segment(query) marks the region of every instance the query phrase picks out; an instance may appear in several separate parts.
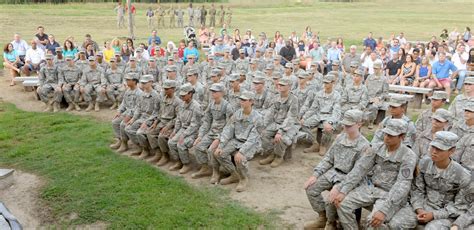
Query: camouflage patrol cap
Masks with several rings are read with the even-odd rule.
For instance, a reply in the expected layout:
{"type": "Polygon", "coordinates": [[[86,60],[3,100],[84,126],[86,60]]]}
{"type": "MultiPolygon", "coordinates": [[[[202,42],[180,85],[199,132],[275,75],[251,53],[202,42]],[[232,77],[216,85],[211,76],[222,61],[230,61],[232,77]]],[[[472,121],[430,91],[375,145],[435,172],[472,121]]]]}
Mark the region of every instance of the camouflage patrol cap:
{"type": "Polygon", "coordinates": [[[331,83],[335,81],[335,76],[331,74],[329,74],[324,76],[323,77],[323,83],[331,83]]]}
{"type": "Polygon", "coordinates": [[[273,59],[275,61],[281,61],[281,57],[282,58],[280,55],[276,55],[273,59]]]}
{"type": "Polygon", "coordinates": [[[225,88],[223,84],[219,83],[215,83],[211,85],[210,90],[211,91],[217,92],[221,92],[224,91],[224,87],[225,88]]]}
{"type": "Polygon", "coordinates": [[[470,76],[472,77],[468,77],[466,79],[465,77],[464,84],[468,84],[473,85],[474,83],[474,77],[470,76]]]}
{"type": "Polygon", "coordinates": [[[79,51],[79,53],[85,53],[87,51],[83,48],[80,48],[79,51]]]}
{"type": "Polygon", "coordinates": [[[112,57],[113,58],[110,58],[109,62],[116,62],[116,58],[112,57]]]}
{"type": "Polygon", "coordinates": [[[136,52],[141,52],[139,53],[143,52],[143,49],[140,47],[136,49],[136,52]]]}
{"type": "Polygon", "coordinates": [[[300,64],[300,60],[298,59],[294,59],[290,62],[294,65],[295,65],[295,66],[300,64]]]}
{"type": "Polygon", "coordinates": [[[448,122],[452,120],[453,118],[453,114],[447,110],[442,108],[440,108],[435,111],[435,113],[430,117],[433,119],[435,119],[441,122],[448,122]]]}
{"type": "Polygon", "coordinates": [[[244,91],[240,94],[239,98],[243,100],[254,100],[254,99],[255,96],[253,92],[249,91],[244,91]]]}
{"type": "Polygon", "coordinates": [[[186,76],[195,76],[193,75],[198,74],[198,69],[194,68],[191,68],[187,71],[186,76]]]}
{"type": "Polygon", "coordinates": [[[271,65],[267,65],[265,68],[265,70],[272,70],[275,68],[271,65]]]}
{"type": "Polygon", "coordinates": [[[287,78],[281,78],[278,82],[279,85],[288,86],[286,85],[291,85],[291,80],[287,78]]]}
{"type": "Polygon", "coordinates": [[[389,106],[394,107],[399,107],[405,104],[406,104],[406,100],[400,97],[396,96],[391,96],[393,97],[390,97],[389,103],[388,101],[389,106]]]}
{"type": "Polygon", "coordinates": [[[166,89],[172,88],[176,88],[177,84],[178,83],[174,80],[165,80],[163,83],[163,88],[166,89]]]}
{"type": "Polygon", "coordinates": [[[344,114],[343,119],[340,123],[347,126],[351,126],[362,122],[364,113],[362,111],[355,109],[351,109],[353,110],[347,110],[344,114]]]}
{"type": "Polygon", "coordinates": [[[73,60],[74,58],[74,56],[72,55],[66,55],[65,60],[73,60]]]}
{"type": "Polygon", "coordinates": [[[62,51],[62,47],[56,47],[55,49],[55,53],[56,52],[62,51]]]}
{"type": "Polygon", "coordinates": [[[97,56],[103,57],[103,52],[101,51],[99,52],[97,52],[96,55],[97,56]]]}
{"type": "Polygon", "coordinates": [[[301,79],[305,79],[310,77],[309,73],[306,72],[302,72],[298,74],[298,78],[301,79]]]}
{"type": "Polygon", "coordinates": [[[468,100],[464,106],[465,106],[464,109],[466,111],[474,112],[474,98],[473,100],[472,98],[468,100]]]}
{"type": "Polygon", "coordinates": [[[210,54],[206,57],[209,59],[213,59],[212,60],[216,57],[212,54],[210,54]]]}
{"type": "Polygon", "coordinates": [[[239,49],[239,54],[244,54],[245,53],[244,49],[239,49]]]}
{"type": "Polygon", "coordinates": [[[332,60],[332,65],[340,65],[340,61],[338,60],[334,60],[333,62],[332,60]]]}
{"type": "Polygon", "coordinates": [[[429,99],[434,100],[444,100],[442,99],[446,100],[448,98],[448,94],[444,91],[434,91],[432,96],[430,97],[429,98],[429,99]]]}
{"type": "Polygon", "coordinates": [[[359,62],[357,61],[351,61],[350,63],[350,67],[358,67],[359,66],[359,62]]]}
{"type": "Polygon", "coordinates": [[[127,80],[131,80],[135,79],[137,80],[139,79],[139,75],[136,73],[129,73],[125,74],[124,78],[127,80]]]}
{"type": "Polygon", "coordinates": [[[230,53],[231,52],[230,48],[226,47],[226,49],[225,47],[223,51],[225,52],[223,53],[230,53]]]}
{"type": "Polygon", "coordinates": [[[88,61],[95,61],[96,60],[95,56],[90,56],[88,59],[88,61]]]}
{"type": "Polygon", "coordinates": [[[281,74],[278,72],[276,72],[272,74],[272,78],[273,80],[277,80],[281,79],[281,74]]]}
{"type": "Polygon", "coordinates": [[[256,52],[262,52],[264,51],[260,48],[258,48],[257,47],[256,52]]]}
{"type": "Polygon", "coordinates": [[[221,70],[226,69],[227,66],[223,63],[218,63],[217,68],[221,70]]]}
{"type": "Polygon", "coordinates": [[[457,135],[451,132],[447,131],[440,131],[436,132],[433,139],[430,144],[430,145],[435,147],[444,151],[448,150],[456,146],[457,143],[459,138],[457,135]]]}
{"type": "Polygon", "coordinates": [[[121,56],[121,53],[119,52],[114,52],[114,56],[121,56]]]}
{"type": "Polygon", "coordinates": [[[186,95],[192,91],[193,91],[194,88],[193,87],[190,83],[186,83],[180,87],[180,91],[179,95],[183,96],[186,95]]]}
{"type": "Polygon", "coordinates": [[[213,69],[210,74],[211,77],[220,76],[218,75],[222,72],[218,69],[213,69]]]}
{"type": "Polygon", "coordinates": [[[136,57],[132,56],[129,58],[129,61],[136,61],[136,57]]]}
{"type": "Polygon", "coordinates": [[[150,57],[149,60],[149,62],[155,62],[157,60],[153,57],[150,57]]]}
{"type": "Polygon", "coordinates": [[[404,134],[407,132],[408,124],[405,120],[401,119],[390,119],[386,122],[385,126],[386,127],[382,129],[382,132],[392,136],[397,136],[403,134],[404,134]]]}
{"type": "Polygon", "coordinates": [[[185,57],[188,59],[192,59],[190,58],[194,59],[196,56],[193,54],[189,54],[185,57]]]}
{"type": "Polygon", "coordinates": [[[179,51],[179,49],[177,48],[173,48],[172,53],[178,53],[179,51]]]}
{"type": "Polygon", "coordinates": [[[172,56],[168,56],[167,60],[170,61],[174,61],[174,57],[172,56]]]}
{"type": "Polygon", "coordinates": [[[144,75],[140,77],[140,82],[143,83],[147,83],[151,81],[152,82],[153,80],[153,76],[151,75],[144,75]]]}
{"type": "Polygon", "coordinates": [[[285,68],[294,68],[294,66],[291,62],[287,62],[285,65],[285,68]]]}
{"type": "Polygon", "coordinates": [[[247,75],[247,71],[243,70],[238,71],[236,72],[241,76],[246,76],[247,75]]]}
{"type": "Polygon", "coordinates": [[[229,80],[231,82],[237,81],[240,80],[240,75],[235,73],[234,73],[230,75],[229,80]]]}
{"type": "Polygon", "coordinates": [[[54,58],[55,57],[51,54],[46,54],[45,57],[46,60],[53,60],[54,58]]]}
{"type": "Polygon", "coordinates": [[[169,72],[176,72],[177,71],[177,67],[174,65],[169,65],[166,67],[166,71],[169,72]]]}
{"type": "Polygon", "coordinates": [[[373,68],[376,69],[380,69],[382,66],[382,61],[378,60],[376,60],[373,64],[373,68]]]}
{"type": "Polygon", "coordinates": [[[359,69],[355,70],[354,74],[359,76],[363,76],[364,75],[364,71],[362,69],[359,69]]]}

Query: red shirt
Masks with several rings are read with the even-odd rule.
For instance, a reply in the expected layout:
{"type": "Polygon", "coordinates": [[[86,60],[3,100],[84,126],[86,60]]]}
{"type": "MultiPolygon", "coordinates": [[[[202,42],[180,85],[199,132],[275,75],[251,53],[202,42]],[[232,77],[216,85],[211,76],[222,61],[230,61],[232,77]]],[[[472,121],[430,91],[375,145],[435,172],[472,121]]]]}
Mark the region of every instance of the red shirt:
{"type": "Polygon", "coordinates": [[[185,57],[184,56],[184,51],[185,47],[183,48],[179,47],[181,48],[178,48],[178,56],[181,58],[185,57]]]}

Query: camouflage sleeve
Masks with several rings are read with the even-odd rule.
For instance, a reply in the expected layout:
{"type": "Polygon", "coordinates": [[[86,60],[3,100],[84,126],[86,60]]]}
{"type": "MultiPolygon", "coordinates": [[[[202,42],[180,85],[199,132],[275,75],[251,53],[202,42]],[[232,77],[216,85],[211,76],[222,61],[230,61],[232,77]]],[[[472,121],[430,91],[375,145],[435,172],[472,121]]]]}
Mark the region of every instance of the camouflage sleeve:
{"type": "Polygon", "coordinates": [[[409,123],[408,121],[408,130],[406,136],[404,140],[406,142],[407,146],[411,148],[413,146],[416,139],[416,129],[414,124],[411,120],[409,123]]]}
{"type": "Polygon", "coordinates": [[[123,98],[123,99],[118,108],[118,112],[122,114],[126,111],[126,107],[127,93],[129,92],[125,92],[123,98]]]}
{"type": "Polygon", "coordinates": [[[58,83],[60,86],[64,84],[65,83],[65,79],[64,72],[62,69],[58,71],[59,76],[58,77],[59,81],[58,83]]]}
{"type": "Polygon", "coordinates": [[[254,121],[253,127],[251,129],[248,137],[245,143],[243,143],[239,151],[241,153],[248,159],[254,158],[253,157],[253,155],[249,155],[249,153],[254,153],[257,151],[252,151],[252,149],[260,149],[261,141],[261,137],[258,130],[262,130],[261,126],[263,126],[263,122],[261,116],[258,116],[254,121]]]}
{"type": "Polygon", "coordinates": [[[344,88],[343,87],[341,95],[340,100],[339,100],[341,105],[343,105],[347,103],[348,101],[348,95],[347,90],[348,89],[344,88]]]}
{"type": "Polygon", "coordinates": [[[305,120],[316,114],[316,111],[319,111],[319,100],[317,95],[316,94],[311,105],[307,111],[305,113],[302,118],[305,120]]]}
{"type": "Polygon", "coordinates": [[[233,136],[233,135],[235,131],[235,116],[236,115],[232,116],[225,126],[220,136],[219,148],[222,149],[233,136]]]}
{"type": "Polygon", "coordinates": [[[341,136],[338,136],[333,143],[323,158],[319,163],[314,169],[313,175],[317,177],[319,177],[325,173],[330,169],[334,167],[334,155],[335,153],[334,146],[338,144],[338,143],[341,139],[341,136]]]}
{"type": "Polygon", "coordinates": [[[102,71],[101,72],[100,80],[101,86],[106,86],[108,83],[107,77],[106,77],[107,75],[108,74],[102,71]]]}
{"type": "Polygon", "coordinates": [[[270,125],[272,123],[274,119],[273,117],[276,112],[276,109],[275,104],[277,103],[275,103],[269,108],[269,112],[265,114],[264,121],[264,126],[266,127],[270,125]]]}
{"type": "Polygon", "coordinates": [[[461,178],[455,178],[459,180],[458,182],[460,187],[459,191],[455,196],[454,201],[451,201],[442,208],[437,210],[433,211],[433,215],[434,219],[442,219],[455,218],[459,216],[467,211],[470,205],[472,205],[472,201],[473,195],[471,190],[473,189],[471,184],[471,177],[470,173],[466,170],[462,169],[462,173],[459,174],[461,178]]]}
{"type": "Polygon", "coordinates": [[[297,122],[298,114],[298,109],[299,103],[298,105],[298,100],[295,96],[294,98],[295,99],[290,102],[289,112],[288,110],[287,116],[283,122],[278,132],[278,133],[283,134],[283,133],[281,132],[290,130],[297,122]]]}
{"type": "Polygon", "coordinates": [[[468,211],[461,215],[453,222],[453,226],[455,225],[461,228],[462,229],[468,229],[468,226],[470,226],[474,225],[474,207],[471,202],[471,204],[470,207],[468,211]]]}
{"type": "Polygon", "coordinates": [[[348,193],[354,189],[373,166],[375,162],[375,160],[376,154],[374,149],[372,148],[366,148],[362,155],[356,162],[353,169],[346,175],[346,177],[340,186],[340,192],[347,195],[348,193]]]}
{"type": "Polygon", "coordinates": [[[40,70],[38,75],[39,83],[40,86],[43,86],[44,82],[44,81],[46,78],[44,71],[45,73],[45,67],[42,67],[40,70]]]}
{"type": "Polygon", "coordinates": [[[160,101],[165,99],[163,99],[158,93],[158,96],[155,97],[152,103],[155,105],[154,109],[151,116],[146,120],[148,121],[150,121],[155,122],[153,121],[158,120],[160,113],[161,109],[161,105],[160,101]]]}
{"type": "Polygon", "coordinates": [[[416,132],[419,136],[420,135],[423,129],[423,118],[426,111],[426,110],[421,113],[420,114],[415,122],[415,126],[416,132]]]}
{"type": "Polygon", "coordinates": [[[327,120],[333,122],[333,124],[338,124],[336,123],[340,122],[342,116],[341,105],[342,104],[338,103],[340,101],[340,97],[341,96],[337,95],[333,105],[332,115],[330,119],[327,120]]]}
{"type": "Polygon", "coordinates": [[[457,96],[451,103],[449,106],[448,111],[449,111],[453,114],[456,115],[457,100],[457,96]]]}
{"type": "MultiPolygon", "coordinates": [[[[461,138],[458,142],[457,141],[455,152],[452,156],[452,159],[455,161],[459,163],[461,160],[463,155],[469,151],[466,144],[470,139],[471,137],[472,139],[471,135],[466,135],[462,137],[461,138]]],[[[474,150],[470,150],[473,151],[474,154],[474,150]]]]}
{"type": "Polygon", "coordinates": [[[363,87],[363,92],[361,96],[361,98],[359,104],[359,110],[363,111],[367,108],[369,101],[368,95],[368,91],[366,87],[363,87]]]}
{"type": "Polygon", "coordinates": [[[390,99],[389,98],[389,86],[388,81],[384,81],[383,85],[381,98],[380,98],[382,101],[390,99]]]}
{"type": "Polygon", "coordinates": [[[210,107],[210,105],[205,111],[203,116],[201,128],[200,126],[198,133],[198,137],[203,137],[209,130],[211,126],[212,119],[212,115],[210,107]]]}
{"type": "Polygon", "coordinates": [[[312,101],[313,103],[314,97],[314,93],[311,91],[310,91],[307,96],[303,104],[303,105],[300,109],[300,114],[299,118],[302,118],[304,115],[309,109],[311,106],[312,101]]]}
{"type": "Polygon", "coordinates": [[[410,203],[411,203],[414,210],[420,209],[424,208],[424,206],[426,198],[425,196],[426,192],[424,178],[425,174],[423,169],[425,168],[424,165],[427,164],[428,159],[421,159],[418,165],[418,168],[421,169],[419,173],[415,176],[414,181],[411,192],[410,193],[410,203]]]}
{"type": "Polygon", "coordinates": [[[411,150],[407,148],[408,152],[405,154],[404,161],[401,165],[396,181],[391,188],[387,195],[386,199],[381,203],[380,211],[386,214],[390,212],[388,211],[393,208],[398,204],[407,197],[410,191],[414,173],[417,161],[417,157],[411,150]]]}
{"type": "Polygon", "coordinates": [[[187,137],[194,134],[198,132],[201,123],[202,115],[203,117],[203,112],[199,103],[198,102],[196,106],[194,106],[191,120],[190,124],[187,128],[183,133],[183,136],[187,137]]]}

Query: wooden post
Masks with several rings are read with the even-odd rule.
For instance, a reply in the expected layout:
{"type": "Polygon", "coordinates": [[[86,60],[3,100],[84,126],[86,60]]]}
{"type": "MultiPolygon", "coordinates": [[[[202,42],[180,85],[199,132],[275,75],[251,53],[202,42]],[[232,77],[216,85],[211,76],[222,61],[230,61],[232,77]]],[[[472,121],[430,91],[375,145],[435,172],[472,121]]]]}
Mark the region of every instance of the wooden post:
{"type": "Polygon", "coordinates": [[[127,0],[128,13],[129,21],[129,32],[130,38],[134,40],[135,38],[134,34],[134,30],[133,25],[134,25],[132,13],[131,4],[131,0],[127,0]]]}

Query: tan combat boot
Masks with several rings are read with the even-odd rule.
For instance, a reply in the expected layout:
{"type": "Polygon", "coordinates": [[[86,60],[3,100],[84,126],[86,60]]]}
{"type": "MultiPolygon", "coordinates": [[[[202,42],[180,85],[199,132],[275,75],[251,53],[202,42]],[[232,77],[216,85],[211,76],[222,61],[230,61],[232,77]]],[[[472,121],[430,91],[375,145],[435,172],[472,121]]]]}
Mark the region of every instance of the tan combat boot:
{"type": "Polygon", "coordinates": [[[222,185],[226,185],[239,182],[239,177],[237,173],[236,172],[232,172],[230,176],[221,180],[220,183],[222,185]]]}
{"type": "Polygon", "coordinates": [[[161,151],[158,149],[153,149],[152,151],[154,154],[155,155],[151,158],[147,160],[147,162],[154,163],[156,163],[161,159],[162,155],[161,151]]]}
{"type": "Polygon", "coordinates": [[[117,108],[117,102],[112,103],[114,104],[108,109],[113,110],[117,108]]]}
{"type": "Polygon", "coordinates": [[[118,149],[121,145],[121,140],[117,138],[115,143],[114,143],[108,146],[112,149],[118,149]]]}
{"type": "Polygon", "coordinates": [[[46,103],[45,104],[45,110],[44,108],[43,112],[49,112],[53,111],[53,104],[52,106],[53,102],[50,100],[46,103]]]}
{"type": "Polygon", "coordinates": [[[198,172],[192,174],[192,178],[195,179],[203,177],[211,176],[213,173],[213,172],[207,164],[203,164],[198,172]]]}
{"type": "Polygon", "coordinates": [[[139,159],[144,160],[142,159],[146,159],[149,155],[150,153],[148,148],[147,147],[143,147],[142,150],[141,154],[139,155],[139,159]]]}
{"type": "Polygon", "coordinates": [[[95,111],[98,112],[100,111],[100,107],[99,102],[96,102],[94,108],[95,111]]]}
{"type": "Polygon", "coordinates": [[[306,222],[304,225],[304,230],[314,230],[322,228],[325,228],[327,220],[326,216],[326,212],[324,211],[318,213],[319,215],[317,220],[315,221],[306,222]]]}
{"type": "Polygon", "coordinates": [[[69,103],[67,108],[66,111],[68,112],[73,110],[74,108],[74,104],[73,103],[69,103]]]}
{"type": "Polygon", "coordinates": [[[175,171],[178,170],[182,168],[183,164],[178,160],[176,163],[169,167],[170,172],[171,171],[175,171]]]}
{"type": "Polygon", "coordinates": [[[212,170],[212,174],[210,182],[211,184],[215,184],[219,182],[220,178],[220,173],[218,168],[213,168],[212,170]]]}
{"type": "Polygon", "coordinates": [[[321,145],[320,148],[319,154],[320,156],[324,156],[327,150],[327,147],[325,145],[321,145]]]}
{"type": "Polygon", "coordinates": [[[336,221],[330,222],[331,221],[327,221],[326,224],[325,228],[323,229],[328,230],[335,230],[337,229],[337,225],[336,221]]]}
{"type": "Polygon", "coordinates": [[[284,161],[283,157],[277,156],[276,155],[273,161],[272,161],[270,166],[273,168],[275,168],[281,165],[284,161]]]}
{"type": "Polygon", "coordinates": [[[127,141],[122,140],[121,143],[121,144],[118,150],[117,151],[117,152],[122,153],[126,152],[129,148],[128,149],[128,145],[127,141]]]}
{"type": "Polygon", "coordinates": [[[319,152],[320,148],[320,146],[318,142],[316,141],[308,148],[306,148],[302,151],[305,153],[310,153],[319,152]]]}
{"type": "Polygon", "coordinates": [[[180,174],[185,174],[191,171],[192,169],[191,165],[188,163],[189,164],[184,164],[183,166],[179,171],[180,174]]]}
{"type": "Polygon", "coordinates": [[[94,107],[94,104],[91,102],[89,102],[89,104],[87,108],[84,110],[87,112],[91,111],[94,107]]]}
{"type": "Polygon", "coordinates": [[[53,105],[53,112],[56,113],[60,110],[60,107],[59,102],[54,102],[53,105]]]}
{"type": "Polygon", "coordinates": [[[238,192],[242,192],[246,190],[248,182],[248,177],[247,173],[239,170],[239,177],[240,179],[238,185],[237,184],[236,191],[238,192]]]}
{"type": "Polygon", "coordinates": [[[162,153],[162,157],[161,158],[156,164],[158,166],[162,166],[166,165],[169,161],[169,158],[168,153],[162,153]]]}
{"type": "Polygon", "coordinates": [[[266,158],[259,161],[259,164],[262,165],[266,165],[272,163],[273,159],[274,161],[275,155],[273,154],[269,154],[266,158]]]}
{"type": "Polygon", "coordinates": [[[81,111],[81,110],[80,106],[76,103],[74,102],[73,104],[76,111],[81,111]]]}

